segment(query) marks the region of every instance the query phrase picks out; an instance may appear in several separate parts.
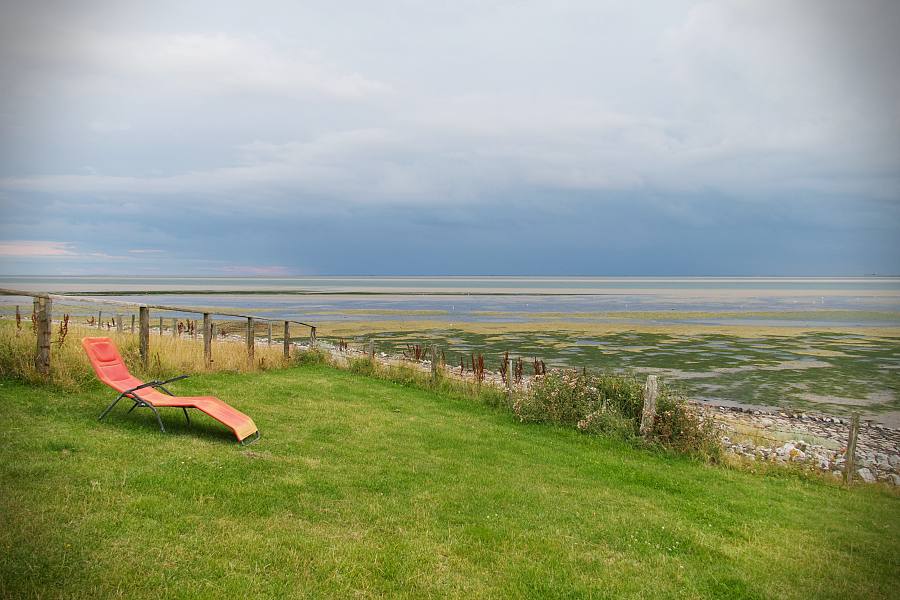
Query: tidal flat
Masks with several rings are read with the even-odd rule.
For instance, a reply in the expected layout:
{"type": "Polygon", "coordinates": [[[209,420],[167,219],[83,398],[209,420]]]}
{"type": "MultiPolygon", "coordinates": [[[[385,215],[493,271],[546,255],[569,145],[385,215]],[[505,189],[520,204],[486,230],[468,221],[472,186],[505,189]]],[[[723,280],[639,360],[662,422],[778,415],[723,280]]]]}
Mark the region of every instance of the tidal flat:
{"type": "Polygon", "coordinates": [[[529,363],[535,358],[545,361],[548,366],[629,372],[639,376],[653,372],[693,399],[721,403],[778,407],[840,415],[858,411],[863,415],[895,426],[900,424],[900,327],[808,327],[792,326],[655,323],[651,321],[607,323],[556,320],[520,322],[445,322],[433,320],[351,320],[320,323],[320,338],[362,345],[373,339],[379,352],[402,354],[408,345],[439,344],[449,366],[457,366],[473,353],[484,353],[487,368],[497,369],[504,351],[529,363]]]}

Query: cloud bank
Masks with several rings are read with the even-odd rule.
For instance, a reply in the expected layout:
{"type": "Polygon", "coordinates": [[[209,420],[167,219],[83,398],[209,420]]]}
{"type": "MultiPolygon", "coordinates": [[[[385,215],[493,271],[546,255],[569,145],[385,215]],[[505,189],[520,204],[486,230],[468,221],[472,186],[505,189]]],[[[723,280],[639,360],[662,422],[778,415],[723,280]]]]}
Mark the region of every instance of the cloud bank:
{"type": "MultiPolygon", "coordinates": [[[[26,242],[65,249],[84,257],[77,267],[92,272],[167,269],[177,272],[379,273],[794,274],[897,272],[900,250],[900,80],[890,75],[899,49],[900,8],[890,1],[666,2],[649,9],[624,2],[461,2],[449,7],[403,1],[388,8],[367,3],[235,3],[38,3],[4,8],[0,33],[0,134],[0,201],[7,217],[0,226],[0,239],[12,249],[26,242]],[[522,255],[520,248],[540,250],[540,257],[522,255]],[[90,255],[126,257],[112,263],[90,255]]],[[[0,271],[71,271],[74,263],[58,254],[0,254],[0,271]]]]}

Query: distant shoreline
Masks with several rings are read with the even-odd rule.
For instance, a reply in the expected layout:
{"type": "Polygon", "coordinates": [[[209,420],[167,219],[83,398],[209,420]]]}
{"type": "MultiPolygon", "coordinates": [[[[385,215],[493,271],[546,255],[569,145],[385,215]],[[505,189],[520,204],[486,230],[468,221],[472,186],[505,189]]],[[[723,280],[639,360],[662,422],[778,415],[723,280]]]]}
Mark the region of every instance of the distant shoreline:
{"type": "Polygon", "coordinates": [[[600,292],[501,292],[435,291],[405,291],[401,290],[385,291],[324,291],[302,290],[280,290],[142,290],[76,291],[53,292],[61,295],[74,296],[100,296],[165,295],[297,295],[301,296],[312,295],[331,295],[388,296],[393,295],[416,296],[607,296],[640,295],[654,295],[652,291],[646,291],[639,293],[631,293],[619,292],[614,293],[600,292]]]}

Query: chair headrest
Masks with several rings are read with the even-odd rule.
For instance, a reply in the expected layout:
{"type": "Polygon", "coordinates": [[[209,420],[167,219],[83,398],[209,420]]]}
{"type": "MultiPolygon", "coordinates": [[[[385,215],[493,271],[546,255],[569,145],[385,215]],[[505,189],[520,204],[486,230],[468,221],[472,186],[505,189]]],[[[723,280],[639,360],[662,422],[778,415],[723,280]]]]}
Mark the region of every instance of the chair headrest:
{"type": "Polygon", "coordinates": [[[82,343],[85,349],[99,361],[104,363],[115,362],[122,362],[122,359],[113,341],[107,337],[97,337],[95,338],[83,338],[82,343]]]}

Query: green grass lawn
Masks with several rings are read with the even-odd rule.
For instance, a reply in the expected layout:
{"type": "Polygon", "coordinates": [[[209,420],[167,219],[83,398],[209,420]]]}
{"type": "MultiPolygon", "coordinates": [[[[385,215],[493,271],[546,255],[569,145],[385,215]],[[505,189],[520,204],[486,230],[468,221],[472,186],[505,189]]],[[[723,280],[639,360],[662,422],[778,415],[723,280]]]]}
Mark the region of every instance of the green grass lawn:
{"type": "Polygon", "coordinates": [[[5,436],[0,454],[0,593],[7,597],[291,597],[304,596],[607,597],[848,598],[895,597],[900,586],[900,497],[873,487],[850,490],[789,474],[762,476],[644,451],[561,428],[518,424],[511,416],[476,403],[322,367],[302,367],[262,373],[197,376],[175,385],[185,395],[212,392],[254,417],[264,436],[257,445],[242,449],[222,427],[198,415],[189,430],[176,409],[163,414],[170,434],[160,434],[150,413],[119,408],[102,424],[95,419],[113,394],[99,385],[76,395],[0,380],[0,416],[5,436]]]}

